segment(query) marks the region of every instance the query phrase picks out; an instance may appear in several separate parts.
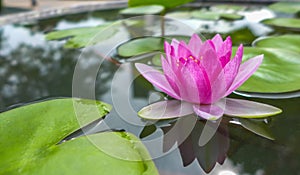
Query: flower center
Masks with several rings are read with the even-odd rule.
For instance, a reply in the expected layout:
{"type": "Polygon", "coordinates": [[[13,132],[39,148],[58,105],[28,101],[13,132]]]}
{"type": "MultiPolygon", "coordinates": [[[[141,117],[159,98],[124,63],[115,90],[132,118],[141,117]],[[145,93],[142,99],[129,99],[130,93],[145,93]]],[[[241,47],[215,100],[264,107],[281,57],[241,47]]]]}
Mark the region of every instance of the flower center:
{"type": "Polygon", "coordinates": [[[200,59],[197,59],[191,55],[189,56],[186,58],[187,57],[182,58],[182,57],[177,60],[176,62],[177,68],[180,64],[180,63],[184,65],[188,62],[192,61],[193,62],[198,63],[196,64],[201,64],[199,63],[203,60],[203,56],[200,56],[200,59]]]}

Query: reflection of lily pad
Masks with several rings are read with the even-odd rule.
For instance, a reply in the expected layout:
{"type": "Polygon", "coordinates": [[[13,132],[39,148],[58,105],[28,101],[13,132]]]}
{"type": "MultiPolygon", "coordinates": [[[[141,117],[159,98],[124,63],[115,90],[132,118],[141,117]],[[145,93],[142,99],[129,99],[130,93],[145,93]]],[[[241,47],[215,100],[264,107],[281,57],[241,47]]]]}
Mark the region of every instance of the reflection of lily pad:
{"type": "Polygon", "coordinates": [[[253,44],[257,47],[272,48],[285,48],[283,49],[294,51],[299,53],[300,55],[300,35],[293,35],[289,34],[291,35],[285,35],[269,37],[261,39],[256,40],[253,44]]]}
{"type": "Polygon", "coordinates": [[[177,6],[182,5],[186,3],[193,1],[191,0],[129,0],[128,3],[129,7],[139,6],[144,5],[153,5],[153,4],[165,6],[163,7],[167,8],[173,8],[177,6]]]}
{"type": "Polygon", "coordinates": [[[263,62],[256,72],[237,90],[250,92],[271,93],[276,93],[294,91],[300,89],[300,76],[299,72],[300,68],[300,54],[296,52],[291,51],[284,48],[264,48],[244,47],[244,55],[243,59],[246,60],[253,57],[257,55],[264,54],[264,58],[263,62]]]}
{"type": "Polygon", "coordinates": [[[164,7],[160,5],[150,5],[146,6],[140,6],[128,8],[124,9],[120,11],[120,14],[125,15],[148,15],[153,14],[151,15],[158,14],[159,14],[163,12],[164,11],[164,7]]]}
{"type": "Polygon", "coordinates": [[[114,35],[118,30],[116,27],[106,30],[105,29],[111,24],[109,23],[94,27],[87,27],[70,29],[55,31],[51,32],[46,35],[46,39],[49,40],[59,40],[68,38],[68,40],[65,45],[66,48],[79,48],[92,45],[104,40],[108,39],[114,35]],[[100,33],[104,31],[105,30],[105,35],[100,33]]]}
{"type": "Polygon", "coordinates": [[[150,161],[142,161],[146,158],[149,158],[141,144],[135,137],[130,134],[119,132],[120,133],[109,132],[96,134],[89,136],[84,136],[58,144],[65,137],[76,130],[80,127],[78,120],[83,126],[107,114],[111,107],[107,104],[90,100],[74,99],[57,99],[20,107],[0,114],[0,151],[1,155],[0,159],[1,165],[0,174],[12,174],[39,175],[44,174],[49,175],[64,174],[69,175],[86,174],[91,175],[100,173],[104,175],[119,174],[157,174],[154,164],[150,161]],[[104,142],[109,148],[110,152],[106,152],[94,146],[104,142]],[[121,153],[128,158],[127,160],[115,158],[109,155],[121,154],[121,153]],[[75,114],[74,106],[78,107],[75,114]],[[131,162],[130,159],[139,161],[131,162]]]}
{"type": "Polygon", "coordinates": [[[280,29],[295,31],[300,31],[300,19],[290,18],[273,18],[271,19],[267,19],[262,21],[262,23],[263,23],[272,27],[280,29]]]}
{"type": "Polygon", "coordinates": [[[268,7],[271,9],[275,11],[291,14],[292,14],[296,13],[300,11],[300,2],[279,2],[272,4],[268,7]]]}

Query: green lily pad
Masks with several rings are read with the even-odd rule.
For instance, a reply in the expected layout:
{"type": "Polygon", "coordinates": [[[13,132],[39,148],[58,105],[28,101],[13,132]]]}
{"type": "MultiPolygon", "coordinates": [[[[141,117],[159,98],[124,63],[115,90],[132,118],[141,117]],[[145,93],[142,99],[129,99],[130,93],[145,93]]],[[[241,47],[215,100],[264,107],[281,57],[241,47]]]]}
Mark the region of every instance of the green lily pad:
{"type": "Polygon", "coordinates": [[[198,10],[191,12],[192,17],[195,18],[201,19],[204,20],[218,20],[220,18],[220,14],[218,12],[208,11],[201,10],[198,10]]]}
{"type": "Polygon", "coordinates": [[[108,30],[106,30],[105,29],[111,24],[107,23],[102,25],[94,27],[86,27],[70,29],[55,31],[46,34],[46,39],[49,40],[57,40],[68,39],[68,40],[65,45],[65,48],[80,48],[93,45],[101,41],[108,39],[114,35],[118,31],[117,27],[112,27],[108,30]],[[104,29],[105,31],[105,35],[104,35],[100,33],[104,31],[104,29]]]}
{"type": "Polygon", "coordinates": [[[59,144],[62,139],[83,126],[105,115],[111,110],[111,106],[102,102],[90,100],[76,99],[56,99],[28,105],[4,112],[0,114],[0,155],[1,153],[0,161],[1,163],[0,174],[7,174],[38,175],[42,174],[49,175],[64,174],[68,175],[85,174],[98,174],[99,172],[104,175],[119,174],[158,174],[153,163],[145,160],[149,158],[144,147],[137,140],[133,135],[122,132],[109,132],[96,134],[89,136],[82,136],[59,144]],[[118,155],[121,153],[128,158],[126,160],[117,158],[111,155],[118,155]],[[111,149],[107,150],[104,143],[111,149]],[[99,150],[98,144],[103,146],[99,150]],[[75,111],[74,105],[77,107],[75,111]],[[136,160],[134,162],[128,160],[136,160]]]}
{"type": "Polygon", "coordinates": [[[230,13],[224,13],[220,14],[220,16],[221,19],[230,20],[239,20],[244,18],[244,16],[238,14],[230,13]]]}
{"type": "Polygon", "coordinates": [[[280,48],[270,48],[248,47],[244,47],[244,54],[243,59],[244,61],[257,55],[264,54],[264,59],[262,63],[255,73],[237,90],[249,92],[270,93],[279,93],[286,92],[295,91],[300,89],[300,74],[298,73],[300,69],[300,54],[286,49],[288,47],[280,48]]]}
{"type": "Polygon", "coordinates": [[[168,9],[176,7],[180,5],[182,5],[189,2],[194,1],[192,0],[162,0],[164,1],[160,0],[129,0],[128,2],[128,6],[131,7],[139,6],[144,5],[161,5],[168,9]]]}
{"type": "Polygon", "coordinates": [[[300,2],[279,2],[272,4],[267,7],[270,8],[272,10],[276,11],[290,14],[294,14],[300,11],[300,2]]]}
{"type": "Polygon", "coordinates": [[[262,21],[262,23],[275,28],[279,29],[295,31],[300,31],[300,19],[290,18],[274,18],[270,19],[267,19],[262,21]]]}
{"type": "Polygon", "coordinates": [[[153,52],[158,51],[163,51],[164,49],[164,41],[168,41],[169,42],[174,38],[178,39],[176,40],[182,40],[187,41],[191,38],[188,36],[166,36],[164,37],[146,37],[136,38],[122,44],[117,47],[117,52],[119,56],[126,58],[137,56],[153,52]]]}
{"type": "Polygon", "coordinates": [[[117,49],[118,55],[122,57],[130,57],[145,54],[151,52],[158,51],[162,51],[163,47],[163,39],[160,37],[146,37],[142,38],[139,38],[131,40],[125,43],[118,46],[117,49]]]}
{"type": "Polygon", "coordinates": [[[191,16],[195,18],[206,20],[217,20],[221,19],[230,20],[237,20],[242,19],[245,17],[243,16],[238,14],[230,13],[215,11],[196,10],[196,11],[191,12],[191,16]]]}
{"type": "Polygon", "coordinates": [[[148,5],[146,6],[140,6],[128,8],[124,9],[120,11],[120,14],[125,15],[153,15],[162,13],[164,10],[165,9],[164,6],[158,5],[148,5]]]}
{"type": "Polygon", "coordinates": [[[288,35],[274,36],[273,36],[256,40],[255,42],[254,40],[254,44],[256,47],[271,48],[284,48],[284,49],[300,53],[300,35],[292,34],[286,34],[288,35]]]}

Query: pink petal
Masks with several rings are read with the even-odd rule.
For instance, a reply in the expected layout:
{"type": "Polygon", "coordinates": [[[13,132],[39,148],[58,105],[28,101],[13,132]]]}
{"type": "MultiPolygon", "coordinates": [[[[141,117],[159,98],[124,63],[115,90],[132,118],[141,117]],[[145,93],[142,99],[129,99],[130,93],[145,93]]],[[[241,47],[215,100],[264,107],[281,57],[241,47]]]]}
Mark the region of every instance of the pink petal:
{"type": "Polygon", "coordinates": [[[257,56],[248,60],[241,65],[237,74],[237,75],[229,89],[227,90],[226,95],[226,96],[233,92],[236,89],[240,86],[255,72],[262,62],[263,58],[263,55],[258,55],[260,56],[257,56]]]}
{"type": "Polygon", "coordinates": [[[172,97],[178,99],[180,99],[180,97],[176,94],[163,74],[157,70],[151,67],[144,64],[138,63],[136,63],[135,66],[140,73],[150,82],[155,86],[172,97]]]}
{"type": "Polygon", "coordinates": [[[225,88],[226,86],[226,82],[225,75],[223,71],[221,71],[218,76],[211,85],[212,88],[211,101],[210,103],[214,103],[218,101],[225,96],[227,89],[225,88]]]}
{"type": "Polygon", "coordinates": [[[220,63],[221,62],[223,68],[229,61],[230,61],[232,48],[232,42],[230,36],[228,36],[224,42],[223,42],[221,47],[220,47],[218,51],[217,49],[217,54],[219,58],[220,63]]]}
{"type": "Polygon", "coordinates": [[[175,48],[171,47],[171,46],[166,40],[164,43],[164,48],[166,56],[168,62],[171,63],[172,62],[172,58],[171,53],[175,51],[173,51],[171,50],[175,48]]]}
{"type": "Polygon", "coordinates": [[[208,120],[216,120],[223,116],[225,108],[224,105],[221,105],[217,103],[216,104],[202,105],[193,105],[194,112],[201,117],[208,120]]]}
{"type": "Polygon", "coordinates": [[[180,117],[188,115],[193,113],[194,112],[192,106],[192,104],[181,101],[173,100],[169,100],[165,101],[160,101],[145,107],[141,109],[138,113],[138,114],[141,118],[157,120],[158,119],[168,119],[180,117]]]}
{"type": "Polygon", "coordinates": [[[203,54],[199,56],[200,61],[203,66],[204,67],[206,71],[210,81],[212,81],[216,79],[221,71],[222,71],[222,67],[219,61],[216,53],[213,49],[208,42],[205,42],[201,48],[202,53],[200,54],[203,54]]]}
{"type": "Polygon", "coordinates": [[[243,53],[243,47],[241,44],[238,48],[238,49],[234,58],[224,67],[224,71],[226,82],[226,89],[228,89],[231,85],[237,75],[242,59],[243,53]]]}
{"type": "Polygon", "coordinates": [[[213,43],[216,51],[217,51],[222,47],[223,41],[223,40],[220,34],[217,34],[217,36],[216,34],[212,40],[213,43]]]}
{"type": "Polygon", "coordinates": [[[184,88],[182,88],[181,84],[171,66],[165,58],[161,55],[161,58],[162,68],[165,76],[170,85],[176,94],[178,94],[178,96],[182,96],[182,92],[180,92],[180,88],[181,89],[187,90],[184,88]]]}
{"type": "Polygon", "coordinates": [[[187,58],[192,55],[192,54],[185,42],[181,41],[178,46],[177,55],[178,53],[177,57],[180,58],[187,58]]]}
{"type": "MultiPolygon", "coordinates": [[[[186,66],[182,66],[181,73],[182,74],[178,75],[179,80],[184,87],[183,88],[187,89],[187,96],[181,96],[183,100],[193,103],[195,103],[199,104],[203,102],[210,101],[211,93],[211,89],[209,80],[207,75],[203,67],[195,62],[191,60],[188,60],[185,65],[186,66]]],[[[182,90],[180,89],[180,91],[184,91],[182,90]]]]}
{"type": "Polygon", "coordinates": [[[193,55],[198,56],[200,53],[200,46],[202,45],[202,41],[198,35],[197,34],[193,34],[188,44],[188,47],[191,51],[193,55]]]}

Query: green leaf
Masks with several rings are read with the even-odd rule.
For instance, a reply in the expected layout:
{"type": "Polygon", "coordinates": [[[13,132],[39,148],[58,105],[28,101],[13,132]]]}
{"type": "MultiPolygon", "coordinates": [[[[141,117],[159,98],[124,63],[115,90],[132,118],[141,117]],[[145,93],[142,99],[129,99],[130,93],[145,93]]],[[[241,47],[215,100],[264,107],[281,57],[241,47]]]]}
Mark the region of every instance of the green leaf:
{"type": "Polygon", "coordinates": [[[66,48],[79,48],[93,45],[101,41],[108,39],[114,35],[118,30],[117,27],[110,27],[109,31],[107,28],[110,24],[111,23],[107,23],[102,25],[94,27],[86,27],[70,29],[63,30],[50,32],[51,33],[46,34],[46,39],[49,40],[59,40],[66,39],[68,40],[65,45],[66,48]],[[105,35],[101,33],[105,31],[105,35]]]}
{"type": "Polygon", "coordinates": [[[284,49],[300,53],[300,35],[292,34],[286,34],[288,35],[274,36],[273,36],[256,40],[255,42],[254,40],[254,46],[264,48],[284,48],[284,49]]]}
{"type": "Polygon", "coordinates": [[[220,16],[221,19],[230,20],[239,20],[244,18],[244,16],[238,14],[230,13],[221,13],[220,16]]]}
{"type": "Polygon", "coordinates": [[[238,99],[226,98],[226,104],[224,113],[228,116],[238,117],[243,118],[264,118],[278,114],[282,112],[282,110],[276,107],[269,105],[252,101],[238,99]]]}
{"type": "Polygon", "coordinates": [[[1,153],[0,162],[1,166],[0,170],[0,174],[7,174],[38,175],[42,174],[49,175],[64,174],[68,175],[85,174],[96,174],[100,172],[104,175],[119,174],[158,174],[152,162],[142,160],[150,158],[146,151],[133,135],[121,132],[119,133],[109,132],[96,134],[89,136],[83,136],[58,144],[64,138],[84,125],[104,116],[111,110],[111,106],[102,102],[90,100],[78,99],[59,99],[46,101],[17,108],[0,114],[0,155],[1,153]],[[127,160],[116,158],[115,155],[120,155],[121,152],[127,160]],[[128,160],[138,160],[134,162],[128,160]]]}
{"type": "Polygon", "coordinates": [[[268,126],[267,125],[267,124],[262,121],[258,121],[247,119],[240,119],[242,118],[238,119],[238,120],[244,128],[256,134],[271,140],[275,140],[274,136],[273,135],[270,131],[268,126]]]}
{"type": "Polygon", "coordinates": [[[125,15],[150,15],[161,14],[164,10],[165,9],[164,6],[158,5],[148,5],[146,6],[140,6],[128,8],[124,9],[120,11],[120,14],[125,15]]]}
{"type": "Polygon", "coordinates": [[[180,5],[186,4],[187,3],[192,1],[194,0],[129,0],[128,3],[129,7],[132,7],[144,5],[161,5],[168,9],[176,7],[180,5]]]}
{"type": "Polygon", "coordinates": [[[270,19],[267,19],[262,21],[262,23],[278,29],[287,30],[296,31],[300,31],[300,19],[290,18],[274,18],[270,19]]]}
{"type": "Polygon", "coordinates": [[[191,12],[191,16],[195,18],[197,18],[205,20],[218,20],[222,18],[222,19],[229,20],[237,20],[242,19],[245,17],[243,16],[238,14],[230,13],[215,11],[198,10],[191,12]]]}
{"type": "Polygon", "coordinates": [[[193,18],[196,18],[206,20],[218,20],[220,18],[220,14],[217,12],[209,11],[199,10],[195,10],[197,11],[193,11],[191,14],[193,18]]]}
{"type": "Polygon", "coordinates": [[[169,42],[174,38],[180,41],[181,40],[182,40],[186,42],[191,38],[188,36],[167,36],[163,37],[146,37],[136,38],[122,44],[117,47],[117,52],[119,56],[127,58],[130,57],[137,56],[153,52],[158,51],[163,51],[164,49],[164,41],[168,41],[169,42]]]}
{"type": "MultiPolygon", "coordinates": [[[[282,48],[268,48],[248,47],[244,47],[243,61],[248,60],[248,59],[261,54],[264,54],[264,58],[262,63],[255,73],[240,87],[237,90],[249,92],[270,93],[279,93],[286,92],[295,91],[300,89],[300,74],[298,73],[300,69],[300,54],[289,50],[287,45],[282,48]]],[[[236,50],[236,48],[233,49],[236,50]]]]}
{"type": "Polygon", "coordinates": [[[272,4],[267,7],[270,8],[272,10],[276,11],[290,14],[294,14],[300,11],[300,2],[279,2],[272,4]]]}
{"type": "Polygon", "coordinates": [[[139,38],[131,40],[125,43],[118,46],[117,51],[119,56],[124,57],[129,57],[136,56],[144,54],[151,52],[158,51],[162,51],[163,49],[163,39],[159,37],[142,37],[144,38],[139,38]]]}
{"type": "Polygon", "coordinates": [[[142,138],[144,138],[150,135],[155,132],[157,128],[156,127],[154,124],[149,124],[151,125],[147,125],[143,128],[142,132],[141,132],[139,137],[142,138]]]}

